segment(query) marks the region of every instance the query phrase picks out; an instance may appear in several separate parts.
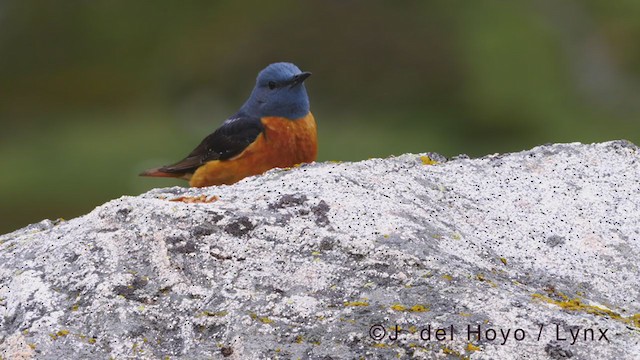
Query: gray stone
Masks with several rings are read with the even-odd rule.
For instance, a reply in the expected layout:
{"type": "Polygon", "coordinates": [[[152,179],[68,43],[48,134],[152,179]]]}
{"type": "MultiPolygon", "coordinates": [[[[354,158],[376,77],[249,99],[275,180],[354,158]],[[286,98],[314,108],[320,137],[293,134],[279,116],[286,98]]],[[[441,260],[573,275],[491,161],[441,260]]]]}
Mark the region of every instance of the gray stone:
{"type": "Polygon", "coordinates": [[[389,359],[393,358],[554,359],[637,359],[640,352],[640,154],[636,146],[623,140],[599,144],[561,144],[541,146],[528,151],[469,159],[464,156],[447,162],[431,153],[441,163],[434,165],[420,154],[350,163],[318,163],[288,170],[274,170],[231,186],[157,189],[136,197],[126,196],[106,203],[85,216],[56,223],[46,220],[0,237],[0,353],[3,359],[166,359],[389,359]],[[401,330],[395,339],[395,325],[401,330]]]}

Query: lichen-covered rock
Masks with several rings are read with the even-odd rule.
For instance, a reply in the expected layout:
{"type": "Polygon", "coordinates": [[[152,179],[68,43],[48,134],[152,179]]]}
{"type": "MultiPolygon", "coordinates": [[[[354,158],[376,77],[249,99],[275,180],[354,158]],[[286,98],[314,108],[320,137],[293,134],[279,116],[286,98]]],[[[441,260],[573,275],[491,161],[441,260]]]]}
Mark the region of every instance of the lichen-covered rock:
{"type": "Polygon", "coordinates": [[[116,199],[79,218],[58,222],[44,221],[0,237],[0,354],[3,359],[166,359],[226,358],[231,359],[389,359],[393,358],[554,359],[636,359],[640,351],[640,153],[634,144],[619,141],[593,145],[571,144],[546,145],[524,152],[469,159],[462,157],[446,162],[434,154],[410,155],[352,163],[321,163],[288,170],[275,170],[233,185],[199,189],[161,188],[139,196],[116,199]]]}

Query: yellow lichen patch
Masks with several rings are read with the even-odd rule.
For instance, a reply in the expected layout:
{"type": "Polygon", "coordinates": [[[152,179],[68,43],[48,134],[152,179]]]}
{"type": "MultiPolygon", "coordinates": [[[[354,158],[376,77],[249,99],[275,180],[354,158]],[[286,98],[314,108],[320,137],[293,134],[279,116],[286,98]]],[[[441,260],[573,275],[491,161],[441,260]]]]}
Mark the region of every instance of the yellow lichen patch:
{"type": "Polygon", "coordinates": [[[475,345],[471,343],[468,343],[466,349],[466,350],[470,352],[477,351],[481,351],[481,349],[480,347],[475,345]]]}
{"type": "Polygon", "coordinates": [[[469,360],[469,357],[465,356],[464,356],[459,352],[448,347],[443,347],[442,350],[444,354],[457,356],[458,357],[461,359],[465,360],[469,360]]]}
{"type": "Polygon", "coordinates": [[[62,337],[66,336],[70,333],[69,330],[64,329],[59,331],[56,334],[57,336],[62,337]]]}
{"type": "Polygon", "coordinates": [[[317,251],[313,251],[312,254],[313,256],[317,256],[321,255],[321,252],[317,251]]]}
{"type": "Polygon", "coordinates": [[[94,338],[89,338],[88,341],[88,343],[93,344],[95,344],[96,343],[96,339],[94,338]]]}
{"type": "Polygon", "coordinates": [[[417,304],[417,305],[412,306],[409,311],[414,312],[424,312],[429,311],[429,308],[424,306],[424,305],[417,304]]]}
{"type": "Polygon", "coordinates": [[[459,240],[461,239],[461,235],[460,234],[456,232],[457,233],[453,233],[451,237],[451,238],[455,240],[459,240]]]}
{"type": "Polygon", "coordinates": [[[433,165],[438,164],[438,161],[436,161],[432,159],[428,156],[424,155],[426,156],[421,156],[420,159],[422,161],[423,165],[433,165]]]}
{"type": "Polygon", "coordinates": [[[349,319],[342,317],[340,317],[339,320],[340,321],[351,323],[351,324],[355,324],[356,323],[355,319],[349,319]]]}
{"type": "Polygon", "coordinates": [[[393,305],[390,308],[395,311],[412,312],[424,312],[429,311],[429,308],[423,305],[419,304],[414,305],[410,307],[405,306],[397,303],[393,305]]]}
{"type": "Polygon", "coordinates": [[[493,287],[497,287],[497,286],[493,281],[489,280],[482,274],[477,274],[476,277],[476,279],[480,281],[485,282],[493,287]]]}
{"type": "Polygon", "coordinates": [[[74,304],[71,308],[72,311],[78,311],[79,307],[77,304],[74,304]]]}
{"type": "Polygon", "coordinates": [[[472,314],[471,313],[461,312],[460,311],[459,315],[465,317],[470,317],[472,314]]]}
{"type": "Polygon", "coordinates": [[[398,331],[396,332],[401,332],[405,329],[398,325],[393,325],[395,326],[389,326],[386,328],[388,332],[392,333],[398,331]]]}
{"type": "Polygon", "coordinates": [[[448,281],[452,281],[453,279],[453,277],[451,275],[445,274],[441,276],[444,280],[448,281]]]}
{"type": "Polygon", "coordinates": [[[251,312],[249,314],[251,318],[251,319],[260,321],[261,322],[265,324],[268,324],[273,323],[273,320],[265,316],[266,317],[261,317],[256,314],[257,313],[251,312]]]}
{"type": "Polygon", "coordinates": [[[368,306],[370,305],[367,299],[363,299],[359,301],[344,302],[344,306],[351,307],[361,307],[368,306]]]}
{"type": "Polygon", "coordinates": [[[412,325],[413,326],[410,326],[408,330],[411,334],[415,334],[418,330],[418,328],[417,327],[412,325]]]}
{"type": "Polygon", "coordinates": [[[556,300],[550,297],[537,293],[531,294],[532,298],[540,300],[560,307],[566,310],[582,312],[598,316],[605,316],[632,326],[640,328],[640,314],[636,314],[628,317],[624,317],[618,313],[606,308],[594,305],[590,305],[583,303],[581,299],[577,298],[571,299],[567,296],[554,290],[553,293],[554,293],[564,300],[556,300]]]}
{"type": "Polygon", "coordinates": [[[28,345],[31,349],[35,350],[36,348],[36,344],[32,343],[28,343],[28,345]]]}
{"type": "Polygon", "coordinates": [[[507,265],[507,259],[503,257],[501,257],[500,260],[504,265],[507,265]]]}
{"type": "Polygon", "coordinates": [[[376,343],[372,345],[373,347],[378,348],[386,348],[387,346],[386,344],[382,343],[376,343]]]}
{"type": "Polygon", "coordinates": [[[304,339],[302,335],[297,335],[295,341],[295,342],[299,344],[303,342],[304,339]]]}

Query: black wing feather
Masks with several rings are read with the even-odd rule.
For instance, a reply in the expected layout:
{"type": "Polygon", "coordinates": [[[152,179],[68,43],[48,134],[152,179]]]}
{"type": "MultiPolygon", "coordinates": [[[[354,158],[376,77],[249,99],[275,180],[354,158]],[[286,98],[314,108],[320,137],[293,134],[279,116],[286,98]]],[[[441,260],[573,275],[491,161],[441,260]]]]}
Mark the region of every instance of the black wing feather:
{"type": "Polygon", "coordinates": [[[225,160],[233,157],[239,154],[249,145],[254,142],[257,137],[265,129],[259,118],[242,115],[237,115],[224,122],[223,125],[205,138],[187,157],[177,163],[160,168],[160,171],[168,173],[190,173],[195,171],[198,167],[207,162],[213,160],[225,160]]]}

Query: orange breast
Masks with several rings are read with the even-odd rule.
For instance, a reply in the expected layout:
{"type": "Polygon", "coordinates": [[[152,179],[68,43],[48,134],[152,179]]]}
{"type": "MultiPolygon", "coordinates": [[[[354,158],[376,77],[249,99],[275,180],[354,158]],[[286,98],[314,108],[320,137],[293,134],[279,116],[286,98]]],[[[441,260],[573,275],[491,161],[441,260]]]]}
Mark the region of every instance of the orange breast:
{"type": "Polygon", "coordinates": [[[232,184],[248,176],[260,174],[270,169],[278,167],[282,168],[289,167],[302,163],[315,161],[317,154],[317,131],[314,116],[310,113],[304,117],[296,120],[290,120],[278,117],[265,117],[261,119],[265,129],[242,153],[228,160],[216,160],[208,162],[196,170],[190,180],[190,186],[199,187],[224,184],[232,184]]]}

